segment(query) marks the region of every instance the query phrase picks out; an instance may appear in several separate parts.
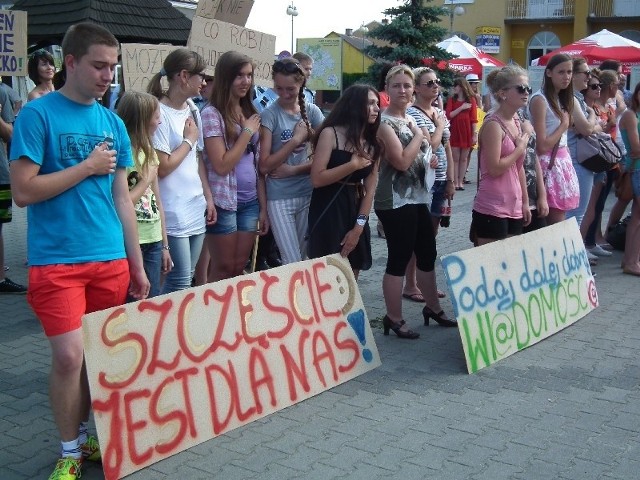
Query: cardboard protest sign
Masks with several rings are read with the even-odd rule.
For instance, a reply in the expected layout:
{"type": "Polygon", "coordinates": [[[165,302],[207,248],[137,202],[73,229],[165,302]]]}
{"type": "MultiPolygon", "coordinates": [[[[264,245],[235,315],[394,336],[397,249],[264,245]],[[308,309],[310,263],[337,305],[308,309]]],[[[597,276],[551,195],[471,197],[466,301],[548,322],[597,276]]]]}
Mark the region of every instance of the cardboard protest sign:
{"type": "Polygon", "coordinates": [[[209,19],[216,19],[225,22],[241,26],[245,26],[254,2],[253,0],[199,0],[195,16],[202,17],[209,19]]]}
{"type": "Polygon", "coordinates": [[[563,222],[526,234],[441,257],[459,327],[468,370],[472,373],[538,342],[574,323],[598,306],[597,291],[579,230],[574,218],[563,222]]]}
{"type": "Polygon", "coordinates": [[[23,11],[4,10],[0,10],[0,75],[27,76],[27,12],[23,11]]]}
{"type": "Polygon", "coordinates": [[[275,36],[263,33],[244,27],[216,20],[196,16],[193,20],[189,39],[188,47],[203,56],[206,64],[212,67],[216,65],[218,59],[225,51],[234,50],[249,56],[255,62],[254,78],[256,84],[269,86],[273,84],[271,76],[271,66],[274,60],[275,50],[275,36]]]}
{"type": "Polygon", "coordinates": [[[86,315],[83,319],[85,354],[95,420],[102,450],[103,466],[106,480],[118,479],[157,461],[303,400],[351,379],[380,365],[380,360],[359,291],[348,262],[337,254],[234,278],[86,315]]]}
{"type": "MultiPolygon", "coordinates": [[[[121,61],[122,69],[121,74],[124,76],[125,88],[128,91],[146,92],[147,86],[152,77],[159,72],[163,65],[163,62],[170,52],[180,47],[169,45],[139,44],[133,44],[123,43],[121,46],[121,61]]],[[[163,89],[169,88],[166,78],[162,78],[163,89]]]]}

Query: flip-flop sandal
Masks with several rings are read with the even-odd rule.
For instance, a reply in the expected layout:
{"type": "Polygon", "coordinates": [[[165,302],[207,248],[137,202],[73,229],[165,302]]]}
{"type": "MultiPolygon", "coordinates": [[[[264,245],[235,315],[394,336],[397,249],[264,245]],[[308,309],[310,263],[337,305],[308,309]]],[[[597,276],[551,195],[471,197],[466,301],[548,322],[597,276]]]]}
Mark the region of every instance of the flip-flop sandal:
{"type": "Polygon", "coordinates": [[[420,293],[408,294],[404,293],[403,292],[402,297],[418,303],[424,303],[425,301],[423,295],[420,293]]]}

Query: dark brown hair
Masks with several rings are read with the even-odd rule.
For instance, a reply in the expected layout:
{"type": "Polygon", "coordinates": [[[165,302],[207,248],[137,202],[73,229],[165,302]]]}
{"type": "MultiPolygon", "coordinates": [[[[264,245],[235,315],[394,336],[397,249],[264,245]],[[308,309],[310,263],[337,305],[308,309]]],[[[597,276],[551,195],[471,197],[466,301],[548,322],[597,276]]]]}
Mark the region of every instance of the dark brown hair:
{"type": "Polygon", "coordinates": [[[161,78],[166,75],[168,80],[171,84],[177,74],[185,70],[193,74],[202,74],[206,67],[205,61],[201,55],[196,52],[183,48],[179,48],[169,53],[165,59],[161,70],[152,77],[147,86],[147,92],[159,99],[163,97],[165,93],[163,91],[161,83],[161,78]]]}
{"type": "Polygon", "coordinates": [[[240,99],[239,103],[244,117],[249,118],[257,112],[251,100],[251,93],[253,90],[253,73],[255,70],[255,66],[250,57],[236,51],[228,51],[219,57],[215,67],[213,86],[210,98],[210,102],[220,113],[225,123],[225,137],[228,143],[233,143],[236,139],[238,135],[235,125],[241,125],[240,119],[236,118],[233,108],[231,91],[232,85],[236,77],[245,65],[252,65],[252,82],[248,93],[240,99]]]}
{"type": "Polygon", "coordinates": [[[547,74],[547,71],[551,72],[555,67],[561,63],[568,62],[573,62],[573,58],[566,54],[561,53],[552,56],[545,69],[545,73],[543,79],[542,91],[551,109],[559,119],[562,115],[563,109],[571,115],[573,108],[573,88],[571,81],[568,87],[556,93],[555,88],[551,79],[547,74]]]}
{"type": "Polygon", "coordinates": [[[40,74],[39,76],[38,68],[41,61],[45,62],[49,64],[55,68],[54,58],[47,50],[42,49],[35,52],[29,57],[27,69],[29,78],[37,85],[41,83],[40,74]]]}
{"type": "Polygon", "coordinates": [[[103,45],[118,48],[119,42],[112,33],[103,27],[97,24],[89,22],[83,22],[70,26],[67,30],[61,44],[63,56],[71,55],[77,60],[83,57],[92,45],[103,45]]]}
{"type": "Polygon", "coordinates": [[[376,89],[369,85],[355,84],[347,88],[340,97],[329,114],[320,127],[312,142],[314,150],[317,145],[320,134],[323,129],[333,127],[344,127],[346,131],[346,141],[353,146],[355,152],[362,156],[370,155],[374,162],[378,160],[381,154],[381,146],[377,139],[377,133],[381,120],[380,111],[374,124],[368,123],[368,112],[369,92],[374,92],[379,102],[379,94],[376,89]],[[364,149],[361,140],[365,141],[366,146],[364,149]]]}

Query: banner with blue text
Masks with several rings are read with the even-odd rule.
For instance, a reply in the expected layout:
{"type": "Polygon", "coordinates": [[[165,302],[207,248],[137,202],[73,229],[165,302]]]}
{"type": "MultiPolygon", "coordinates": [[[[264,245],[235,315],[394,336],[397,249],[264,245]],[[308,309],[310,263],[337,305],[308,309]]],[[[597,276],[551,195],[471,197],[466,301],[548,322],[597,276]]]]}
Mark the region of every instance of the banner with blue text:
{"type": "Polygon", "coordinates": [[[576,220],[570,219],[563,222],[526,234],[441,257],[459,327],[468,370],[473,373],[542,340],[576,322],[598,306],[597,290],[576,220]]]}

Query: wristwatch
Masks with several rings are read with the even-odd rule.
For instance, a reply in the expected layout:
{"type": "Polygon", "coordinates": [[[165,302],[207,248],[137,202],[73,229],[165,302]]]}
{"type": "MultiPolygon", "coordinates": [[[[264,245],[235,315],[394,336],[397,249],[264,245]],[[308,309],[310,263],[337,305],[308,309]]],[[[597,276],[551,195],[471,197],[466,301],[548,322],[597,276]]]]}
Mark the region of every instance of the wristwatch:
{"type": "Polygon", "coordinates": [[[359,226],[364,227],[368,219],[368,216],[363,214],[361,214],[357,216],[356,220],[356,224],[359,226]]]}

